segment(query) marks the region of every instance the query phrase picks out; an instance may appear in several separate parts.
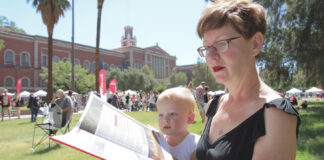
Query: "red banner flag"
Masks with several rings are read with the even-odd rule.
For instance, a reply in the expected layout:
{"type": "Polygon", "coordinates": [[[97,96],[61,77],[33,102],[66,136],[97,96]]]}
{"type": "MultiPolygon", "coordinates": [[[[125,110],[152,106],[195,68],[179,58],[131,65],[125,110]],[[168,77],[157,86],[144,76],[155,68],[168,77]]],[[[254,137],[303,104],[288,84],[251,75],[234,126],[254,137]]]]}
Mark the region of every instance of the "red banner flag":
{"type": "Polygon", "coordinates": [[[20,78],[18,79],[17,80],[17,84],[16,82],[17,86],[17,93],[20,93],[21,91],[21,80],[23,79],[20,78]]]}
{"type": "Polygon", "coordinates": [[[100,94],[102,98],[106,93],[107,92],[106,83],[105,70],[103,69],[101,69],[99,73],[99,84],[100,94]]]}
{"type": "Polygon", "coordinates": [[[114,95],[116,92],[116,88],[117,90],[116,83],[116,79],[112,79],[109,84],[109,89],[114,95]]]}

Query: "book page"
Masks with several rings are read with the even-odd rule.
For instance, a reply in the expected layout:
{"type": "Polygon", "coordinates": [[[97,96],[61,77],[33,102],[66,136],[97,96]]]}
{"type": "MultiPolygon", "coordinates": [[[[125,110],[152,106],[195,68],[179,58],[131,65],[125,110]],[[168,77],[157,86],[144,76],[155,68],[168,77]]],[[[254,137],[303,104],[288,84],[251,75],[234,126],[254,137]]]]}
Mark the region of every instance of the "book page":
{"type": "Polygon", "coordinates": [[[51,139],[77,149],[101,159],[151,159],[167,160],[172,158],[168,150],[168,146],[162,134],[161,134],[156,130],[147,127],[109,104],[103,101],[98,97],[92,94],[90,97],[85,110],[78,123],[74,129],[70,133],[63,135],[51,137],[51,139]]]}

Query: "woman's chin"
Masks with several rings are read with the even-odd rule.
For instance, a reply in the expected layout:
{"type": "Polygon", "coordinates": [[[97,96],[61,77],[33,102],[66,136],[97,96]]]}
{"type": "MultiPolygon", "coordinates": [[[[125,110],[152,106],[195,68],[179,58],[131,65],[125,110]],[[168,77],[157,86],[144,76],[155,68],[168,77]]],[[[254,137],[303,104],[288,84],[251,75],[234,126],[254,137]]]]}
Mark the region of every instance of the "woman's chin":
{"type": "Polygon", "coordinates": [[[215,76],[215,79],[217,83],[221,83],[224,84],[226,80],[227,79],[223,76],[215,76]]]}

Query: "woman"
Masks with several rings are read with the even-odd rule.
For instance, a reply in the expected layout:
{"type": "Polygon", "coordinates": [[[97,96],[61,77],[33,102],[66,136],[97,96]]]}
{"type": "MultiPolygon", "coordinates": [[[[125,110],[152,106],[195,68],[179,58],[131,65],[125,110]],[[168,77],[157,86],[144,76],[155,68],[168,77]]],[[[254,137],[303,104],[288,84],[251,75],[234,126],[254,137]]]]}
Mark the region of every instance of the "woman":
{"type": "Polygon", "coordinates": [[[24,106],[23,105],[23,102],[21,97],[20,94],[21,93],[16,93],[16,97],[14,102],[15,106],[18,119],[20,119],[21,112],[20,111],[20,107],[24,106]]]}
{"type": "Polygon", "coordinates": [[[240,160],[257,159],[285,159],[283,160],[295,159],[299,121],[298,112],[294,109],[289,101],[282,98],[259,78],[255,67],[256,59],[262,48],[266,26],[265,15],[263,7],[251,1],[235,0],[219,0],[210,4],[204,11],[197,28],[199,36],[203,39],[203,46],[198,49],[200,56],[205,57],[207,64],[211,70],[217,82],[225,85],[227,93],[213,98],[209,103],[207,107],[205,128],[203,132],[196,151],[197,159],[205,160],[220,159],[240,160]]]}

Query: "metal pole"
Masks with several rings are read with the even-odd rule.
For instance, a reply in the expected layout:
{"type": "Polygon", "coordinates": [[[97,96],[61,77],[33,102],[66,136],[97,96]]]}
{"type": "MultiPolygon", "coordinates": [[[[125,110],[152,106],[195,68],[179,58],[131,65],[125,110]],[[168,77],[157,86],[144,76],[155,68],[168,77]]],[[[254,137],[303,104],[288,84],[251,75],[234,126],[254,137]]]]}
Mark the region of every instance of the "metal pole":
{"type": "Polygon", "coordinates": [[[75,91],[75,87],[74,72],[74,0],[72,0],[72,59],[71,57],[72,61],[71,59],[72,65],[72,82],[71,86],[72,84],[71,89],[73,91],[75,91]]]}

